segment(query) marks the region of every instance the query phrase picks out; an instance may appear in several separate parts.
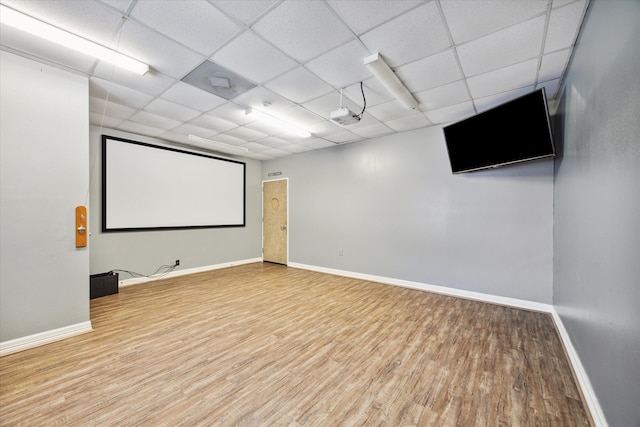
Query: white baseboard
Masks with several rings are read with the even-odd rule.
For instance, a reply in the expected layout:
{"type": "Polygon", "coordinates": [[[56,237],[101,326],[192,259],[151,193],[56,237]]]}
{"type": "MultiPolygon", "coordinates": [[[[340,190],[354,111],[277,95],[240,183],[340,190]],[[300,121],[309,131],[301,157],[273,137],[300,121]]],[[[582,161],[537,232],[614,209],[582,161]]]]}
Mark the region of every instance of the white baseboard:
{"type": "Polygon", "coordinates": [[[584,399],[588,407],[596,427],[609,427],[601,407],[593,389],[587,374],[575,349],[572,344],[570,337],[558,313],[554,309],[552,314],[557,330],[575,374],[584,399]]]}
{"type": "Polygon", "coordinates": [[[90,321],[80,323],[71,325],[60,328],[31,335],[3,342],[0,343],[0,356],[6,355],[42,345],[92,331],[92,326],[90,321]]]}
{"type": "Polygon", "coordinates": [[[609,427],[587,375],[560,317],[556,311],[553,305],[469,291],[446,287],[365,274],[303,264],[295,263],[288,263],[289,267],[297,268],[341,276],[371,281],[452,296],[518,308],[534,311],[549,313],[552,317],[577,380],[586,404],[590,412],[596,427],[609,427]]]}
{"type": "Polygon", "coordinates": [[[258,262],[262,262],[262,257],[235,261],[212,265],[180,270],[174,271],[160,277],[140,278],[133,278],[121,280],[119,282],[119,286],[128,286],[137,284],[146,283],[158,280],[202,272],[214,270],[258,262]]]}
{"type": "Polygon", "coordinates": [[[295,263],[288,263],[290,267],[303,269],[342,276],[404,287],[468,299],[535,311],[551,313],[554,310],[552,305],[525,300],[499,296],[488,294],[428,284],[385,277],[321,267],[295,263]]]}

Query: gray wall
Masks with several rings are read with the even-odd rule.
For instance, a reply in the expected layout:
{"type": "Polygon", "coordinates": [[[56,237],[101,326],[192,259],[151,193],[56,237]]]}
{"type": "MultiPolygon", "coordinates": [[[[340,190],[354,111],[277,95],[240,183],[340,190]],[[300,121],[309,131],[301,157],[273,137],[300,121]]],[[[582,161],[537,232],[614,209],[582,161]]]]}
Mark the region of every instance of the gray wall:
{"type": "MultiPolygon", "coordinates": [[[[89,211],[91,236],[89,240],[91,251],[90,266],[91,274],[101,273],[116,269],[128,270],[147,275],[153,273],[162,265],[171,265],[176,259],[180,259],[180,265],[176,270],[190,269],[261,257],[261,165],[260,161],[241,159],[246,162],[246,227],[193,229],[162,231],[149,231],[101,233],[101,134],[161,145],[169,144],[157,139],[96,127],[90,127],[91,193],[89,211]]],[[[127,279],[132,277],[123,273],[119,279],[127,279]]]]}
{"type": "Polygon", "coordinates": [[[562,319],[591,382],[609,424],[613,426],[640,426],[640,115],[640,2],[631,0],[613,1],[592,0],[565,82],[564,96],[559,106],[562,117],[560,131],[563,140],[562,155],[556,163],[554,231],[554,304],[562,319]]]}
{"type": "Polygon", "coordinates": [[[87,248],[75,249],[75,207],[85,203],[88,186],[88,79],[5,52],[0,52],[0,236],[0,342],[7,341],[82,323],[89,322],[89,252],[87,248]]]}
{"type": "Polygon", "coordinates": [[[552,300],[552,233],[553,161],[546,160],[488,171],[452,176],[441,127],[433,127],[263,162],[262,179],[269,179],[267,173],[281,171],[289,180],[290,221],[289,226],[290,262],[437,285],[550,304],[552,300]]]}

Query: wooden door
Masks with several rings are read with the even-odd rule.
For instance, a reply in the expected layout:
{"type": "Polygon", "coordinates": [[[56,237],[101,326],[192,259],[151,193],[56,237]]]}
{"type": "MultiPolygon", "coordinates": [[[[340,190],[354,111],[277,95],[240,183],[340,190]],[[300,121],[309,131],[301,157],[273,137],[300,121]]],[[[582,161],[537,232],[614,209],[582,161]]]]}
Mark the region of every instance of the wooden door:
{"type": "Polygon", "coordinates": [[[263,261],[277,263],[286,265],[288,261],[288,189],[287,191],[288,182],[285,178],[281,180],[267,181],[263,182],[263,261]]]}

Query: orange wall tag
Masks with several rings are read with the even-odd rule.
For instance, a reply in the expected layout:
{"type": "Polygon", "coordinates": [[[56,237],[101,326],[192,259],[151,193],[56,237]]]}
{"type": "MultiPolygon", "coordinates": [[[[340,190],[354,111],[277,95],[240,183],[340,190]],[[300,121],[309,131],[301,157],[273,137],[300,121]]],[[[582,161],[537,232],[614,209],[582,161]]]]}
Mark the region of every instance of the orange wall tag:
{"type": "Polygon", "coordinates": [[[87,232],[88,234],[87,225],[87,210],[85,206],[77,206],[75,211],[76,213],[76,248],[87,247],[87,232]]]}

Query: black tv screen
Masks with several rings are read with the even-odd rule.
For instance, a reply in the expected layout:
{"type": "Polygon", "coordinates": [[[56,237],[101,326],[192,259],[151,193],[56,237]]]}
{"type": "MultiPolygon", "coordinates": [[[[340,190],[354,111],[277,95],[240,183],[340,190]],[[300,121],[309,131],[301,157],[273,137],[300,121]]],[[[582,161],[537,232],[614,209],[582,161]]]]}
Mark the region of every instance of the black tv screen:
{"type": "Polygon", "coordinates": [[[453,174],[497,167],[537,159],[554,156],[555,152],[552,137],[547,103],[544,88],[515,99],[469,118],[443,128],[451,167],[453,174]]]}

